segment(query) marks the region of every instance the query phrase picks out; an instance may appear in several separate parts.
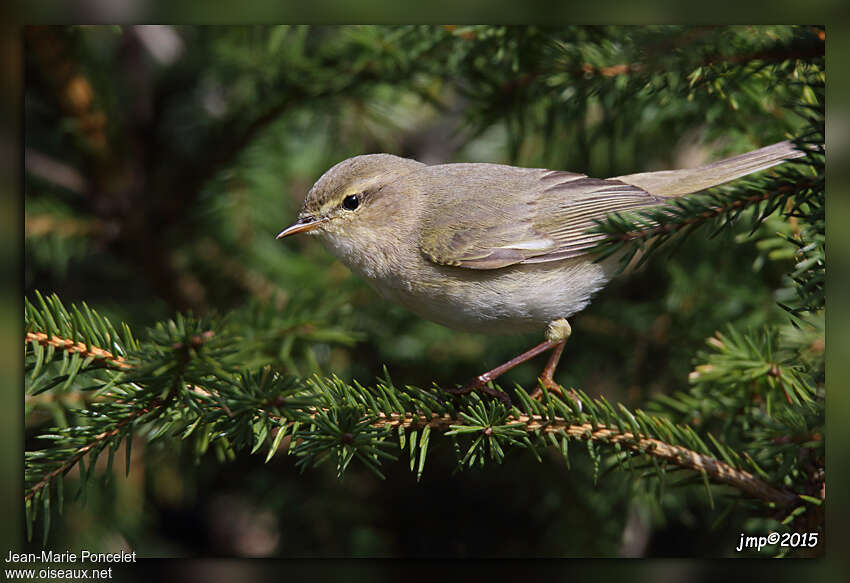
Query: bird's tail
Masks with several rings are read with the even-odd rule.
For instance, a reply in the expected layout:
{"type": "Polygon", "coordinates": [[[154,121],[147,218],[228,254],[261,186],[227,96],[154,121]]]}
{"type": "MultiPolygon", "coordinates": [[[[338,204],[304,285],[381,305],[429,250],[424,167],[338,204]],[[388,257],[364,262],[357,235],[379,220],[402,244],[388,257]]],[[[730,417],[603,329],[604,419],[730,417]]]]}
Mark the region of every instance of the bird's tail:
{"type": "Polygon", "coordinates": [[[641,173],[614,177],[612,178],[641,188],[655,195],[673,197],[701,191],[774,166],[788,160],[804,156],[805,152],[796,149],[791,141],[783,141],[753,151],[695,168],[641,173]]]}

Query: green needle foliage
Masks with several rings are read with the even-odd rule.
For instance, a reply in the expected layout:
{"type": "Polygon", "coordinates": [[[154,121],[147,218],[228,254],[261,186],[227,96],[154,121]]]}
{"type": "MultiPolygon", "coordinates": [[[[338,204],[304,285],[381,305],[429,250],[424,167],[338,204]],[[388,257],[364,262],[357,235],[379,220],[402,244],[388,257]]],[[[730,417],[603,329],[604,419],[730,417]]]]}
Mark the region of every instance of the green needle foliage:
{"type": "MultiPolygon", "coordinates": [[[[287,437],[298,466],[308,468],[334,458],[340,479],[355,458],[381,478],[380,466],[407,448],[411,467],[421,479],[431,433],[435,429],[459,440],[456,448],[458,469],[502,461],[509,449],[528,449],[540,460],[540,450],[554,445],[568,462],[569,441],[585,441],[598,476],[603,448],[612,447],[617,466],[633,469],[629,460],[635,456],[652,459],[659,478],[670,464],[702,474],[709,502],[713,504],[709,481],[730,485],[781,510],[805,508],[806,501],[787,488],[808,478],[796,467],[797,447],[788,447],[797,436],[809,435],[809,447],[819,445],[812,432],[824,429],[813,400],[816,396],[799,368],[774,361],[770,341],[763,355],[750,338],[717,336],[713,343],[722,349],[691,375],[698,387],[720,383],[734,391],[747,381],[763,380],[768,407],[745,428],[753,453],[736,451],[706,432],[702,436],[689,425],[675,424],[667,416],[651,415],[578,392],[576,398],[561,399],[546,392],[542,401],[532,399],[518,387],[518,405],[509,408],[496,400],[483,401],[476,393],[459,401],[435,387],[431,392],[413,387],[398,388],[388,380],[373,387],[316,377],[303,381],[274,371],[270,363],[254,371],[244,371],[242,356],[256,349],[225,322],[181,316],[151,328],[145,341],[135,342],[124,324],[124,341],[104,345],[116,348],[134,346],[123,358],[98,347],[93,339],[112,340],[115,332],[108,320],[87,308],[65,308],[58,298],[37,295],[39,309],[27,301],[27,386],[36,386],[50,368],[77,370],[69,390],[84,393],[86,404],[74,413],[82,420],[78,425],[54,428],[38,437],[51,445],[27,452],[26,495],[28,533],[37,517],[43,515],[45,541],[49,530],[52,506],[63,507],[65,474],[76,468],[81,478],[78,494],[84,494],[100,455],[107,455],[106,475],[110,473],[116,453],[124,445],[128,472],[133,433],[149,441],[183,442],[197,458],[212,449],[222,464],[243,451],[253,453],[264,450],[267,462],[287,437]],[[770,394],[781,391],[789,402],[780,412],[770,410],[770,394]],[[714,374],[718,368],[736,370],[737,378],[714,374]],[[777,447],[763,450],[779,435],[790,436],[777,447]]],[[[681,403],[699,394],[698,390],[681,400],[659,400],[669,409],[682,409],[681,403]]],[[[714,386],[712,396],[725,393],[714,386]]]]}
{"type": "MultiPolygon", "coordinates": [[[[825,375],[824,28],[804,26],[734,27],[564,27],[456,26],[282,27],[168,27],[151,32],[128,27],[28,28],[25,356],[27,442],[24,491],[28,536],[45,544],[70,532],[79,516],[111,516],[123,538],[156,550],[165,538],[156,528],[221,491],[281,518],[277,532],[292,554],[672,554],[704,551],[662,544],[682,527],[717,537],[709,553],[729,555],[740,533],[823,532],[825,375]],[[449,332],[381,301],[313,242],[274,242],[274,234],[291,222],[306,188],[330,165],[351,155],[383,150],[428,161],[489,161],[612,176],[677,165],[676,151],[717,158],[790,138],[805,156],[766,172],[641,212],[611,216],[597,225],[599,258],[617,254],[630,269],[578,317],[558,375],[565,392],[533,399],[537,370],[517,370],[500,380],[512,404],[474,393],[461,396],[446,390],[517,354],[530,343],[449,332]],[[515,513],[499,494],[539,485],[534,502],[515,513]],[[623,550],[624,531],[646,528],[647,548],[623,550]],[[141,509],[133,519],[124,486],[140,480],[141,509]],[[492,530],[525,519],[539,538],[492,530]],[[173,56],[150,49],[156,34],[170,35],[173,56]],[[461,522],[428,530],[432,516],[461,516],[461,522]],[[422,538],[409,538],[407,520],[419,510],[422,538]],[[345,496],[322,479],[344,479],[345,496]],[[452,541],[455,547],[429,547],[424,540],[452,541]],[[417,503],[398,511],[411,490],[417,503]]],[[[251,554],[196,538],[191,540],[207,553],[251,554]]],[[[775,548],[771,554],[819,554],[820,548],[775,548]]],[[[241,527],[229,502],[223,520],[232,533],[241,527]]],[[[104,527],[93,547],[115,534],[104,527]]]]}

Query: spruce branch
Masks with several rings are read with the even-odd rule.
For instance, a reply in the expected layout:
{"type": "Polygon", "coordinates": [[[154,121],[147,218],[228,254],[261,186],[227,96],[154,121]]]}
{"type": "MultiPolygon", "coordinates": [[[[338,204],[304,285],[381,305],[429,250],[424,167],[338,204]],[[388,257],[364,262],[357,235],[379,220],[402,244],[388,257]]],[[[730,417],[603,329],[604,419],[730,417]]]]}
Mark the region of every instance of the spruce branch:
{"type": "Polygon", "coordinates": [[[672,240],[686,236],[693,230],[704,225],[720,222],[713,234],[736,223],[746,210],[753,209],[751,221],[754,229],[768,216],[783,206],[792,195],[810,190],[819,180],[815,178],[805,178],[792,184],[778,184],[771,190],[762,190],[758,188],[743,188],[729,192],[717,192],[674,199],[665,205],[631,213],[613,213],[590,230],[592,234],[603,235],[593,252],[598,254],[597,261],[601,261],[623,251],[620,263],[623,269],[639,251],[643,251],[637,265],[641,265],[661,247],[672,240]]]}
{"type": "MultiPolygon", "coordinates": [[[[520,429],[527,433],[551,433],[557,435],[566,435],[577,440],[591,440],[607,445],[621,445],[634,452],[665,461],[680,467],[703,473],[713,481],[732,486],[749,496],[784,507],[797,501],[797,496],[790,492],[776,488],[749,472],[734,467],[713,457],[656,439],[637,436],[633,433],[590,423],[575,424],[566,419],[558,418],[550,419],[540,415],[521,414],[508,416],[504,427],[520,429]]],[[[408,414],[381,414],[379,419],[371,423],[375,427],[389,427],[406,429],[427,427],[433,430],[448,432],[462,428],[464,419],[453,418],[447,415],[419,416],[408,414]]]]}
{"type": "Polygon", "coordinates": [[[765,329],[758,336],[742,334],[730,326],[726,334],[718,332],[706,342],[715,350],[709,355],[700,355],[707,362],[696,366],[689,376],[689,382],[711,388],[715,392],[745,391],[748,397],[754,394],[762,396],[766,403],[766,412],[770,414],[772,401],[776,399],[777,394],[783,395],[788,404],[800,405],[805,402],[811,402],[817,397],[817,393],[798,354],[791,352],[781,353],[777,346],[778,332],[765,329]]]}
{"type": "Polygon", "coordinates": [[[72,455],[54,469],[48,472],[38,481],[28,487],[25,494],[25,501],[29,502],[44,488],[53,480],[63,475],[80,462],[82,458],[91,453],[97,448],[102,449],[109,440],[119,435],[124,428],[140,417],[164,407],[168,404],[168,400],[153,399],[149,405],[133,410],[127,417],[117,420],[113,428],[95,435],[92,440],[79,447],[72,455]]]}
{"type": "MultiPolygon", "coordinates": [[[[527,449],[539,458],[538,449],[555,446],[568,462],[569,442],[584,442],[597,468],[602,450],[613,449],[616,455],[643,456],[653,461],[659,473],[669,466],[694,471],[706,482],[731,486],[744,495],[783,509],[800,503],[798,494],[777,485],[781,473],[770,477],[744,448],[740,453],[707,433],[702,438],[690,426],[671,423],[667,418],[612,405],[603,398],[593,399],[578,391],[581,407],[569,397],[563,400],[545,390],[543,401],[532,400],[522,388],[516,388],[519,404],[510,408],[499,402],[482,400],[476,393],[462,399],[439,390],[395,386],[389,378],[374,386],[345,383],[335,378],[314,377],[305,381],[275,372],[267,366],[254,371],[239,371],[245,348],[224,324],[182,317],[153,327],[148,341],[134,343],[137,348],[121,358],[106,349],[52,334],[69,325],[71,312],[54,295],[46,300],[39,295],[39,308],[28,303],[27,351],[47,346],[73,355],[115,364],[114,377],[104,382],[97,399],[75,412],[84,421],[40,436],[53,441],[55,446],[27,453],[26,503],[30,526],[41,506],[43,515],[49,516],[52,484],[61,492],[61,482],[70,469],[79,465],[83,490],[99,455],[109,448],[109,466],[118,445],[143,429],[148,441],[175,435],[192,442],[197,456],[213,447],[223,460],[234,457],[238,451],[267,449],[267,461],[289,435],[287,452],[295,456],[301,469],[335,459],[340,478],[355,458],[380,477],[382,462],[397,459],[390,437],[398,434],[400,451],[409,450],[411,469],[422,475],[431,435],[436,432],[468,444],[457,452],[459,466],[484,465],[487,460],[501,463],[509,449],[527,449]]],[[[756,435],[757,441],[775,440],[775,430],[756,435]]],[[[797,442],[776,442],[776,448],[794,449],[797,442]]],[[[79,334],[91,340],[94,331],[84,328],[79,334]]],[[[808,427],[805,421],[795,418],[784,421],[808,427]]],[[[90,321],[105,321],[90,310],[90,321]]],[[[296,326],[288,334],[298,334],[296,326]]]]}
{"type": "Polygon", "coordinates": [[[721,435],[730,450],[742,451],[751,469],[770,483],[783,482],[784,486],[800,495],[823,499],[824,444],[822,438],[824,427],[824,408],[822,350],[816,355],[811,355],[812,349],[822,345],[822,328],[800,321],[779,329],[769,328],[756,332],[742,333],[730,326],[726,333],[717,333],[706,341],[712,351],[698,354],[699,361],[689,377],[692,387],[688,390],[654,397],[647,407],[656,414],[665,415],[680,423],[686,423],[704,435],[721,435]]]}
{"type": "MultiPolygon", "coordinates": [[[[581,441],[593,441],[606,446],[621,446],[637,454],[645,455],[682,468],[696,471],[716,483],[732,486],[748,496],[782,507],[798,502],[798,497],[790,491],[773,487],[764,480],[730,462],[722,461],[711,455],[634,432],[591,422],[577,423],[564,417],[515,412],[509,413],[500,404],[489,402],[490,419],[481,424],[482,419],[474,415],[476,407],[484,409],[473,395],[473,408],[452,413],[380,412],[358,416],[350,403],[331,409],[305,408],[295,420],[286,421],[275,414],[267,413],[276,422],[287,423],[281,427],[315,424],[316,430],[292,432],[303,442],[290,451],[300,457],[299,466],[317,465],[321,460],[321,455],[333,452],[339,455],[338,470],[340,478],[355,455],[367,464],[370,470],[383,477],[372,460],[375,456],[397,459],[392,455],[378,449],[367,456],[357,451],[357,447],[372,447],[367,433],[358,435],[358,430],[369,428],[381,430],[392,429],[400,432],[425,429],[442,433],[448,436],[469,434],[524,447],[520,437],[553,436],[581,441]]],[[[461,459],[473,465],[473,446],[461,459]]],[[[558,405],[561,411],[569,410],[571,406],[559,400],[558,405]]],[[[592,407],[598,407],[600,402],[591,402],[592,407]]],[[[712,438],[718,448],[723,447],[712,438]]],[[[475,456],[482,461],[485,456],[475,456]]]]}
{"type": "Polygon", "coordinates": [[[102,348],[81,342],[75,342],[70,338],[63,338],[55,335],[51,336],[43,332],[27,332],[25,335],[25,343],[34,342],[42,346],[53,346],[53,347],[71,354],[77,354],[86,359],[90,359],[110,364],[123,369],[131,368],[123,357],[115,355],[111,352],[102,348]]]}

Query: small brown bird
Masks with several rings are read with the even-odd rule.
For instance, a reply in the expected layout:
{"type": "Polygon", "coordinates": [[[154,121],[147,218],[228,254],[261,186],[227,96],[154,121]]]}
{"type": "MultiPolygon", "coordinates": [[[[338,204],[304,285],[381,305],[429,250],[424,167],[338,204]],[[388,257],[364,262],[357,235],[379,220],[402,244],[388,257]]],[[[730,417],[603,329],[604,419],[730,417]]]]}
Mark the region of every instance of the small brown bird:
{"type": "Polygon", "coordinates": [[[309,190],[296,222],[276,235],[278,239],[301,232],[319,236],[329,250],[350,268],[363,277],[381,294],[423,317],[455,329],[496,334],[510,334],[545,328],[545,340],[521,355],[475,378],[460,390],[478,389],[505,399],[507,395],[486,387],[489,382],[513,367],[541,353],[553,350],[539,380],[549,389],[561,392],[553,376],[571,329],[566,319],[587,306],[592,296],[606,285],[619,268],[614,258],[596,262],[590,251],[604,235],[587,232],[608,214],[664,206],[672,198],[698,192],[804,155],[786,141],[697,168],[643,173],[600,179],[576,173],[481,163],[429,165],[387,154],[364,155],[344,160],[327,171],[309,190]]]}

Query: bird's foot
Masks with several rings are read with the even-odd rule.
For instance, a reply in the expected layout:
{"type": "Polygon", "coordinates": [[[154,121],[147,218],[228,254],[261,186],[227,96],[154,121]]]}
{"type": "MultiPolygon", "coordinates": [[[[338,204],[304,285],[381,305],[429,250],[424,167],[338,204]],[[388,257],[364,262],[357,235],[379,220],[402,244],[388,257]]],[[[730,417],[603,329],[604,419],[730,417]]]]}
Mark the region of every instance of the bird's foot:
{"type": "MultiPolygon", "coordinates": [[[[571,389],[570,391],[566,392],[563,387],[550,378],[540,377],[540,382],[549,392],[557,394],[562,399],[565,395],[573,400],[578,407],[579,411],[582,411],[582,405],[575,390],[571,389]]],[[[537,387],[529,396],[534,399],[539,401],[543,401],[543,390],[539,384],[537,387]]]]}
{"type": "Polygon", "coordinates": [[[493,388],[489,386],[489,379],[484,379],[482,374],[461,387],[443,389],[447,392],[453,394],[466,394],[475,391],[485,394],[498,399],[508,407],[511,407],[512,403],[509,395],[505,392],[493,388]]]}
{"type": "Polygon", "coordinates": [[[541,401],[543,397],[543,389],[540,385],[542,384],[548,391],[556,394],[561,397],[565,396],[563,387],[551,379],[546,379],[544,376],[539,379],[540,383],[530,395],[530,397],[536,400],[541,401]]]}

